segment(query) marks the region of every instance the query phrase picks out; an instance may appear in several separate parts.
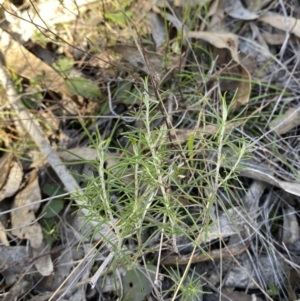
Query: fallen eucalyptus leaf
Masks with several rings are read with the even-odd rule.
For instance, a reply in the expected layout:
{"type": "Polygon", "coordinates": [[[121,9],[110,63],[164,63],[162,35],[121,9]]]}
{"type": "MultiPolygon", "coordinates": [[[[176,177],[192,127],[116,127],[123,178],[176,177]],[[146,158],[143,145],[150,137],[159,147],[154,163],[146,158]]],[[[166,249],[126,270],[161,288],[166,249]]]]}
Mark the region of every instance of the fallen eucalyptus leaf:
{"type": "Polygon", "coordinates": [[[20,165],[16,160],[15,162],[13,162],[8,175],[7,180],[4,186],[0,191],[0,201],[4,200],[6,198],[13,196],[18,190],[22,181],[23,175],[23,171],[20,165]]]}
{"type": "Polygon", "coordinates": [[[283,212],[283,218],[284,222],[283,223],[282,238],[282,242],[286,245],[292,245],[297,242],[299,242],[300,236],[299,224],[297,220],[297,214],[295,210],[290,207],[285,208],[285,207],[282,208],[283,212]]]}
{"type": "Polygon", "coordinates": [[[289,193],[299,196],[300,196],[300,187],[299,183],[295,182],[296,183],[290,182],[282,181],[274,177],[273,173],[268,167],[261,164],[256,163],[252,162],[246,162],[246,161],[242,163],[242,167],[239,173],[242,176],[248,177],[257,180],[265,182],[282,189],[289,193]]]}
{"type": "Polygon", "coordinates": [[[296,127],[300,124],[300,107],[291,107],[293,108],[289,108],[284,114],[279,115],[271,121],[270,126],[269,124],[270,129],[274,129],[278,134],[284,134],[288,132],[290,130],[296,127]]]}
{"type": "Polygon", "coordinates": [[[258,14],[255,13],[250,11],[243,6],[240,0],[226,0],[221,2],[223,3],[221,4],[224,10],[227,14],[233,18],[243,20],[254,20],[258,18],[259,17],[258,14]]]}
{"type": "Polygon", "coordinates": [[[186,35],[190,38],[202,39],[203,40],[218,48],[225,48],[229,50],[231,54],[233,60],[234,60],[239,63],[238,52],[238,39],[237,35],[230,33],[208,32],[210,31],[191,31],[186,35]]]}
{"type": "Polygon", "coordinates": [[[246,68],[241,64],[239,66],[240,71],[238,85],[237,92],[235,98],[233,99],[233,103],[231,109],[233,111],[239,108],[240,106],[245,105],[249,102],[251,91],[251,78],[250,74],[246,68]]]}
{"type": "Polygon", "coordinates": [[[0,161],[0,171],[1,169],[0,178],[0,189],[4,186],[7,180],[8,175],[11,168],[11,163],[13,158],[13,154],[11,153],[5,153],[5,154],[1,156],[0,161]]]}
{"type": "Polygon", "coordinates": [[[34,248],[37,248],[41,245],[43,238],[41,226],[39,224],[36,220],[35,213],[40,207],[40,203],[35,203],[41,199],[41,195],[39,187],[38,179],[37,175],[33,175],[29,182],[24,189],[19,192],[15,197],[12,208],[11,216],[11,223],[12,229],[11,233],[21,239],[27,239],[30,241],[30,245],[34,248]],[[35,202],[32,204],[30,203],[35,202]]]}
{"type": "Polygon", "coordinates": [[[258,21],[268,24],[275,28],[279,29],[283,31],[287,31],[287,30],[298,37],[300,37],[300,26],[299,19],[278,14],[269,12],[259,18],[258,21]]]}
{"type": "Polygon", "coordinates": [[[8,247],[10,245],[7,238],[7,234],[5,233],[8,233],[4,230],[6,230],[3,225],[1,221],[0,222],[0,241],[3,245],[8,247]]]}

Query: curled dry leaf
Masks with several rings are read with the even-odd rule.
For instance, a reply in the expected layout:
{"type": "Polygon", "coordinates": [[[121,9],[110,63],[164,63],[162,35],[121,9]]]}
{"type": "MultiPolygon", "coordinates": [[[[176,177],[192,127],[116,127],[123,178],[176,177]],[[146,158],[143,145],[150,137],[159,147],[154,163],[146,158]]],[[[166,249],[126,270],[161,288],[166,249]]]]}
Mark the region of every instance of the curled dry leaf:
{"type": "Polygon", "coordinates": [[[270,126],[269,124],[270,129],[274,129],[278,134],[284,134],[288,132],[290,130],[296,127],[300,124],[300,106],[298,107],[293,107],[288,109],[284,114],[280,115],[279,115],[274,119],[271,121],[270,126]]]}
{"type": "Polygon", "coordinates": [[[247,9],[242,5],[241,1],[237,0],[223,0],[220,5],[221,5],[223,9],[227,14],[233,18],[239,19],[242,20],[254,20],[258,18],[259,17],[256,13],[252,12],[247,9]]]}
{"type": "Polygon", "coordinates": [[[291,17],[285,17],[285,16],[273,13],[266,13],[258,19],[258,20],[267,24],[271,25],[271,26],[284,31],[288,31],[298,37],[300,37],[300,24],[299,19],[298,19],[291,17]]]}
{"type": "Polygon", "coordinates": [[[238,84],[237,92],[232,105],[231,110],[233,111],[237,109],[241,106],[246,104],[250,101],[249,100],[251,92],[251,78],[250,74],[246,68],[241,64],[239,66],[240,72],[240,76],[238,84]]]}
{"type": "MultiPolygon", "coordinates": [[[[188,29],[186,25],[180,21],[175,14],[168,13],[165,9],[161,10],[156,8],[157,7],[153,7],[153,11],[160,15],[163,19],[168,21],[169,22],[173,25],[174,25],[178,33],[182,33],[185,35],[188,29]]],[[[164,26],[165,28],[165,25],[164,26]]]]}
{"type": "Polygon", "coordinates": [[[6,67],[11,69],[19,75],[26,78],[31,79],[35,79],[44,87],[51,90],[68,96],[72,96],[72,94],[66,86],[64,78],[59,75],[56,71],[49,66],[26,49],[26,48],[16,41],[12,39],[10,35],[1,29],[0,30],[0,50],[4,58],[6,67]]]}
{"type": "Polygon", "coordinates": [[[250,161],[252,162],[243,162],[242,166],[244,167],[240,170],[240,175],[247,177],[267,183],[280,188],[287,192],[292,194],[295,195],[300,196],[300,187],[299,183],[295,182],[295,183],[292,182],[282,181],[276,178],[271,170],[266,166],[262,166],[262,164],[257,163],[250,161]]]}
{"type": "Polygon", "coordinates": [[[37,248],[41,245],[43,238],[41,226],[39,224],[36,220],[35,213],[38,209],[41,203],[32,203],[41,200],[41,195],[37,176],[33,175],[26,187],[17,194],[14,200],[12,209],[11,216],[12,234],[17,237],[21,239],[27,239],[30,241],[30,245],[34,248],[37,248]]]}
{"type": "Polygon", "coordinates": [[[300,235],[299,225],[297,219],[297,214],[295,210],[290,207],[286,207],[288,208],[282,208],[283,212],[283,217],[284,221],[283,225],[282,242],[287,245],[288,244],[294,244],[294,243],[299,241],[300,235]]]}
{"type": "Polygon", "coordinates": [[[20,165],[17,161],[14,161],[10,167],[10,168],[6,183],[5,184],[2,188],[0,192],[0,201],[4,200],[6,198],[13,196],[18,190],[22,181],[23,173],[22,169],[20,165]]]}
{"type": "Polygon", "coordinates": [[[149,20],[150,20],[152,31],[152,36],[155,43],[156,50],[160,48],[165,42],[167,39],[167,35],[163,18],[159,15],[153,12],[149,12],[148,15],[149,20]]]}

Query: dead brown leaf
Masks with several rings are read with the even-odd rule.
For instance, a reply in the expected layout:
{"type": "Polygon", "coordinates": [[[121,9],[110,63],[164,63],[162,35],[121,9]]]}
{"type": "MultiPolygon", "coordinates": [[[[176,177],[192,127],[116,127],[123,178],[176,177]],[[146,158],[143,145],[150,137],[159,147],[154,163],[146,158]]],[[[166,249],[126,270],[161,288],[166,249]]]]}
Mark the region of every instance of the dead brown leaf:
{"type": "Polygon", "coordinates": [[[8,247],[9,245],[9,241],[8,243],[6,232],[4,227],[1,221],[0,222],[0,241],[3,245],[8,247]]]}
{"type": "Polygon", "coordinates": [[[253,162],[249,162],[249,165],[247,162],[243,162],[243,167],[240,172],[240,175],[246,177],[261,181],[272,185],[280,188],[287,192],[297,196],[300,196],[300,187],[299,183],[295,182],[282,181],[278,179],[275,177],[273,172],[268,167],[258,163],[253,162]]]}
{"type": "Polygon", "coordinates": [[[241,2],[242,1],[236,0],[224,0],[220,2],[223,9],[227,14],[233,18],[243,20],[253,20],[258,18],[258,16],[256,13],[252,12],[244,7],[241,2]]]}
{"type": "Polygon", "coordinates": [[[229,33],[223,33],[204,31],[191,31],[188,33],[188,37],[191,38],[201,39],[205,41],[218,48],[224,48],[229,50],[231,54],[232,59],[237,62],[239,62],[238,53],[238,38],[235,34],[229,33]]]}
{"type": "Polygon", "coordinates": [[[240,79],[238,83],[238,86],[236,95],[233,101],[233,106],[232,104],[231,110],[233,111],[237,109],[241,106],[247,104],[249,101],[251,90],[251,78],[250,74],[246,68],[241,64],[239,65],[240,73],[240,79]]]}
{"type": "Polygon", "coordinates": [[[285,34],[277,34],[265,33],[261,33],[262,37],[263,37],[267,44],[272,45],[282,45],[286,39],[285,34]]]}
{"type": "Polygon", "coordinates": [[[9,165],[9,173],[7,177],[5,185],[1,188],[0,193],[0,201],[4,200],[6,198],[13,196],[18,190],[22,181],[23,173],[22,167],[20,165],[17,161],[15,161],[9,165]]]}
{"type": "Polygon", "coordinates": [[[259,18],[258,20],[265,23],[270,25],[275,28],[285,31],[287,30],[298,37],[300,37],[300,22],[298,19],[291,17],[286,17],[282,15],[277,14],[268,12],[259,18]]]}
{"type": "Polygon", "coordinates": [[[282,208],[283,212],[283,221],[282,242],[286,245],[292,245],[298,242],[300,238],[300,233],[299,224],[297,219],[297,215],[293,207],[286,207],[282,208]]]}
{"type": "Polygon", "coordinates": [[[41,244],[43,239],[42,228],[36,220],[35,213],[38,209],[40,207],[40,203],[32,203],[41,200],[41,194],[39,186],[38,179],[37,175],[33,175],[29,181],[26,187],[17,194],[14,200],[12,208],[11,216],[11,225],[13,230],[11,231],[13,235],[21,239],[27,239],[30,241],[30,245],[34,248],[38,248],[41,244]]]}
{"type": "Polygon", "coordinates": [[[300,106],[298,107],[294,107],[290,108],[283,114],[278,116],[270,122],[270,126],[269,124],[270,129],[274,129],[278,134],[284,134],[288,132],[290,130],[296,127],[300,124],[300,106]]]}

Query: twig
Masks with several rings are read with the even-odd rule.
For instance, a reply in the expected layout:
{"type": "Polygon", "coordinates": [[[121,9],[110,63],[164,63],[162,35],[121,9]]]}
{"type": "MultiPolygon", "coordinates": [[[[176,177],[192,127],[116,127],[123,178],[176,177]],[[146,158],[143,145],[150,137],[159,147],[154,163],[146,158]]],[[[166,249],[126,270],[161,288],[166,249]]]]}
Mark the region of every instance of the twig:
{"type": "Polygon", "coordinates": [[[94,289],[98,280],[107,266],[113,258],[114,257],[114,253],[111,252],[108,256],[103,262],[97,271],[94,275],[89,282],[89,285],[90,283],[92,289],[94,289]]]}
{"type": "Polygon", "coordinates": [[[177,264],[184,265],[190,262],[192,263],[196,263],[213,260],[219,260],[222,258],[226,258],[236,256],[242,253],[246,250],[247,250],[250,244],[250,242],[248,242],[243,245],[233,246],[226,247],[220,250],[214,250],[207,254],[202,253],[198,254],[193,254],[192,257],[188,255],[184,256],[174,255],[167,257],[160,262],[164,265],[172,265],[177,264]]]}

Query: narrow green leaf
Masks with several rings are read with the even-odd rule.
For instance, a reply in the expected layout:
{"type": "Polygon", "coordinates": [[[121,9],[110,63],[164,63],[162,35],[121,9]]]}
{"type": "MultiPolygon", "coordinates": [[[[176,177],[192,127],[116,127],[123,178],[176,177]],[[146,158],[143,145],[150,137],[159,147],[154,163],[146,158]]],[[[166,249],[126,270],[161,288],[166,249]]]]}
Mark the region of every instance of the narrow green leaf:
{"type": "Polygon", "coordinates": [[[75,94],[80,95],[85,98],[89,99],[90,98],[99,98],[101,95],[99,88],[96,82],[95,82],[90,79],[85,78],[81,77],[76,77],[72,78],[66,79],[66,84],[70,91],[74,93],[75,94]]]}

